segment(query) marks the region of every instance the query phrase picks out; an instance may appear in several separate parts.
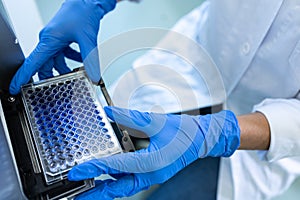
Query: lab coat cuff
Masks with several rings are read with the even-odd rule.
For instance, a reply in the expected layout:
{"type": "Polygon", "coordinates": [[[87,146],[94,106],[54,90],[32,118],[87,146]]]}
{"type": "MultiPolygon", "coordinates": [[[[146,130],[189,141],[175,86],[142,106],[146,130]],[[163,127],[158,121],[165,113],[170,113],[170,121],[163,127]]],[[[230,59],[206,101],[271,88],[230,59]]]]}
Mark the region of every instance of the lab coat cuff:
{"type": "Polygon", "coordinates": [[[265,151],[259,151],[259,156],[264,154],[263,158],[270,162],[275,161],[283,158],[296,156],[300,156],[300,131],[299,133],[300,127],[300,101],[297,99],[265,99],[264,101],[254,107],[253,112],[260,112],[264,114],[268,121],[270,126],[271,138],[269,150],[264,152],[265,151]]]}

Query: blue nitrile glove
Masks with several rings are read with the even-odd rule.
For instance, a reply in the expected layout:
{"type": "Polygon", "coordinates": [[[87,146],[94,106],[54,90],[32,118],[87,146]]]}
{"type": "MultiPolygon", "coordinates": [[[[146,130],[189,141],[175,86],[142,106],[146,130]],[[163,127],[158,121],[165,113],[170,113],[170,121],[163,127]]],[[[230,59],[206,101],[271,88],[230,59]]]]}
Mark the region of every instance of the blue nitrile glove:
{"type": "Polygon", "coordinates": [[[119,197],[131,196],[140,191],[149,188],[151,185],[165,182],[179,171],[197,159],[209,156],[231,156],[239,146],[240,136],[240,131],[236,117],[231,111],[224,111],[214,114],[201,116],[178,115],[147,113],[113,107],[104,107],[109,118],[120,124],[142,131],[148,135],[150,139],[149,147],[135,152],[118,154],[108,157],[93,160],[76,166],[69,172],[68,176],[69,180],[76,181],[96,177],[102,174],[110,174],[117,180],[112,180],[96,181],[96,188],[78,196],[77,199],[111,199],[119,197]]]}
{"type": "MultiPolygon", "coordinates": [[[[88,75],[93,82],[98,82],[100,79],[100,74],[99,61],[97,49],[97,33],[98,35],[100,21],[105,14],[115,8],[116,0],[66,0],[56,14],[40,33],[39,42],[36,47],[23,64],[14,76],[10,86],[10,94],[18,94],[22,85],[28,83],[31,77],[37,72],[41,72],[43,78],[47,78],[53,76],[52,72],[52,68],[56,69],[60,72],[65,73],[70,71],[62,60],[63,55],[70,54],[66,49],[70,44],[74,42],[78,43],[83,61],[88,75]]],[[[75,60],[81,60],[76,56],[75,60]]]]}

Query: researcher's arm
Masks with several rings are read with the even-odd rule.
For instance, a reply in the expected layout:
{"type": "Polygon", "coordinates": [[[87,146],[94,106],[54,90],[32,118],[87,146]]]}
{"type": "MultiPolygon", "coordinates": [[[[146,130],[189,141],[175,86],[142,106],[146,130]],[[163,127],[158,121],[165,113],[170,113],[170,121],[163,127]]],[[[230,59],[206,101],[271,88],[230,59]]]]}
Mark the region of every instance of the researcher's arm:
{"type": "Polygon", "coordinates": [[[287,157],[291,158],[300,156],[300,118],[300,94],[296,98],[282,99],[266,99],[254,107],[254,113],[237,117],[239,126],[241,131],[240,140],[240,145],[239,149],[262,150],[266,150],[265,159],[270,162],[282,159],[287,157]]]}
{"type": "Polygon", "coordinates": [[[148,148],[131,153],[126,153],[91,161],[74,167],[68,174],[69,179],[73,181],[96,177],[102,174],[110,174],[117,179],[113,180],[98,181],[95,189],[92,190],[79,196],[79,199],[112,199],[117,197],[130,196],[155,184],[164,182],[173,176],[179,171],[192,162],[200,157],[213,156],[230,156],[238,147],[241,149],[264,149],[266,159],[270,162],[288,157],[292,158],[299,155],[300,149],[299,131],[300,129],[300,100],[295,98],[293,99],[267,99],[254,107],[254,113],[236,117],[231,111],[224,111],[211,115],[199,116],[177,115],[166,115],[151,113],[145,113],[117,108],[111,107],[105,109],[109,117],[116,122],[145,132],[150,138],[150,144],[148,148]]]}
{"type": "Polygon", "coordinates": [[[147,113],[113,107],[106,107],[105,110],[108,116],[117,123],[142,131],[148,135],[150,139],[150,144],[147,149],[143,149],[132,153],[127,153],[111,156],[111,157],[93,160],[74,167],[68,174],[69,179],[74,181],[81,180],[98,176],[102,174],[109,174],[117,179],[113,180],[98,181],[96,188],[79,196],[79,199],[110,199],[118,197],[130,196],[155,184],[162,183],[166,181],[182,169],[197,159],[205,157],[227,157],[233,154],[236,149],[267,150],[270,145],[270,127],[267,116],[260,111],[240,116],[236,116],[230,111],[224,111],[213,114],[201,116],[178,115],[147,113]]]}

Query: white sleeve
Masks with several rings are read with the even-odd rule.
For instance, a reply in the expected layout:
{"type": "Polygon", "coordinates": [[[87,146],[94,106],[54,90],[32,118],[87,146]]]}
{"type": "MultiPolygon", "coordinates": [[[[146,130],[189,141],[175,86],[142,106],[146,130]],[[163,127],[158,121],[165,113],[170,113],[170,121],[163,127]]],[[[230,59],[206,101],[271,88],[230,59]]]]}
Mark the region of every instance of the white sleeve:
{"type": "Polygon", "coordinates": [[[269,149],[265,155],[266,160],[270,162],[278,160],[282,158],[300,156],[300,99],[265,99],[264,101],[254,107],[254,111],[258,111],[264,114],[269,122],[271,134],[271,141],[269,149]]]}

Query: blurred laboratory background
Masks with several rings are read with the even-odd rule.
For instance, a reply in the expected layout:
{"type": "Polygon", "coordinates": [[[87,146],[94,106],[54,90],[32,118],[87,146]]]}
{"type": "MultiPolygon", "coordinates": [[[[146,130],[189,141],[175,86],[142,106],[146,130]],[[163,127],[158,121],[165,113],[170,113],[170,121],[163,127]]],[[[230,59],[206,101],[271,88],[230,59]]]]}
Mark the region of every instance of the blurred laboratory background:
{"type": "MultiPolygon", "coordinates": [[[[194,8],[200,5],[203,0],[190,0],[186,1],[180,0],[144,0],[139,3],[125,2],[119,3],[114,11],[105,16],[101,23],[101,27],[99,37],[99,44],[121,33],[135,29],[148,27],[171,28],[181,16],[185,15],[194,8]]],[[[38,40],[38,33],[42,28],[52,17],[62,4],[63,0],[24,0],[20,1],[16,0],[2,0],[8,12],[9,17],[19,41],[25,56],[28,56],[35,46],[38,40]]],[[[139,53],[130,54],[119,60],[114,64],[118,65],[118,70],[106,70],[105,79],[112,83],[122,74],[128,70],[135,59],[144,52],[137,52],[139,53]]],[[[300,196],[300,179],[298,179],[287,192],[278,197],[272,200],[298,200],[300,196]]],[[[136,200],[144,199],[147,193],[141,193],[131,197],[121,199],[136,200]]],[[[80,66],[80,64],[69,61],[68,64],[76,66],[80,66]]]]}

